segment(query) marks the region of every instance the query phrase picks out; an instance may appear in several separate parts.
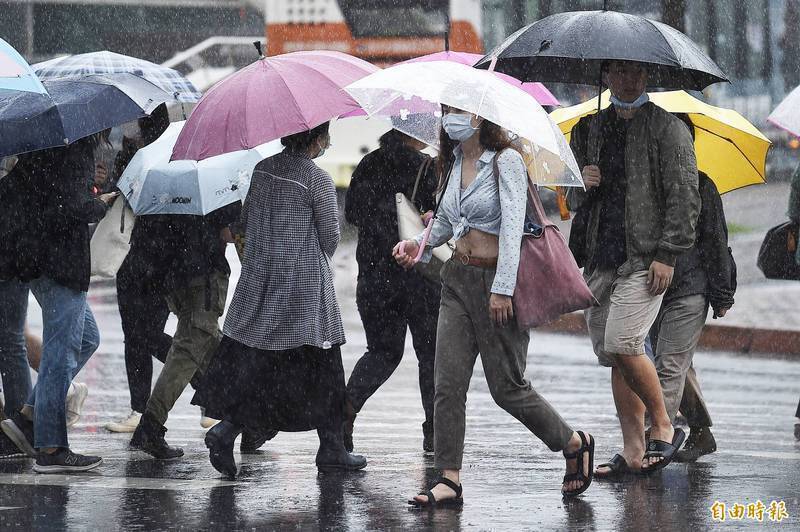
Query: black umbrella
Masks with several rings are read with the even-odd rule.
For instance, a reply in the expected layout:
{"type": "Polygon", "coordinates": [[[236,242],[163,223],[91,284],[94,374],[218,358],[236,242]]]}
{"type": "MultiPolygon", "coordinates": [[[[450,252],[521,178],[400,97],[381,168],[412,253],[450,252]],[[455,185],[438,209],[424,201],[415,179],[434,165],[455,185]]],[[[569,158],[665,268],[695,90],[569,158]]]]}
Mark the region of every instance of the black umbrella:
{"type": "Polygon", "coordinates": [[[634,61],[648,64],[649,86],[672,89],[701,90],[711,84],[729,80],[716,64],[687,36],[670,26],[643,17],[612,11],[603,10],[568,12],[551,15],[522,28],[509,37],[476,64],[477,68],[488,68],[496,58],[494,69],[525,81],[595,84],[599,83],[600,67],[603,61],[614,60],[634,61]]]}

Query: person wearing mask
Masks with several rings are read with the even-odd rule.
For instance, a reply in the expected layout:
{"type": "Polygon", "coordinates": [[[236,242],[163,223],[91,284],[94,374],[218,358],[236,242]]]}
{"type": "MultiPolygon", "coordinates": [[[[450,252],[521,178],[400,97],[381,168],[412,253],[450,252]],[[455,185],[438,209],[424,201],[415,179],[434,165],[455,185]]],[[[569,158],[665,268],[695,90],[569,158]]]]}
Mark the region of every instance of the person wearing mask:
{"type": "Polygon", "coordinates": [[[336,193],[332,177],[313,162],[331,145],[327,122],[310,130],[281,138],[284,151],[260,162],[255,168],[237,232],[244,235],[244,255],[241,275],[225,320],[223,340],[192,402],[206,408],[207,414],[222,421],[208,431],[205,439],[212,467],[230,478],[239,472],[233,456],[233,444],[244,428],[259,431],[304,431],[316,429],[320,443],[316,458],[318,470],[354,470],[366,467],[366,459],[346,451],[343,440],[345,381],[340,347],[346,340],[334,288],[333,273],[330,262],[340,239],[336,193]]]}
{"type": "MultiPolygon", "coordinates": [[[[94,152],[100,140],[99,135],[92,135],[62,148],[54,148],[22,156],[10,174],[3,179],[3,185],[15,188],[0,214],[0,274],[4,291],[11,287],[13,293],[4,292],[3,305],[18,316],[24,316],[29,289],[43,310],[44,342],[37,382],[22,408],[0,424],[4,433],[22,451],[36,459],[34,470],[39,473],[87,471],[103,463],[100,457],[79,455],[70,449],[67,436],[66,397],[71,381],[99,346],[99,332],[86,298],[90,274],[89,224],[101,220],[117,194],[109,193],[95,197],[90,189],[95,171],[94,152]]],[[[24,338],[24,320],[16,319],[10,332],[17,338],[24,338]]]]}
{"type": "Polygon", "coordinates": [[[392,259],[391,252],[398,239],[396,192],[411,198],[419,212],[431,211],[435,206],[436,174],[431,158],[419,151],[426,145],[394,129],[379,137],[379,149],[365,156],[354,171],[346,198],[345,214],[347,221],[358,228],[358,243],[356,255],[359,269],[356,294],[356,300],[367,341],[367,352],[357,361],[347,384],[347,418],[345,422],[345,444],[350,452],[353,448],[353,421],[366,402],[393,373],[403,358],[406,330],[410,329],[419,367],[419,384],[425,418],[423,425],[423,450],[433,452],[434,370],[435,342],[439,303],[440,284],[428,279],[416,270],[405,271],[392,259]]]}
{"type": "MultiPolygon", "coordinates": [[[[434,465],[443,473],[429,489],[408,502],[413,505],[426,507],[458,505],[463,502],[460,476],[464,448],[466,397],[475,362],[479,353],[491,395],[497,404],[521,422],[553,451],[563,451],[567,471],[561,487],[564,496],[574,496],[584,492],[591,484],[594,438],[582,432],[575,432],[545,399],[538,394],[525,376],[530,331],[519,328],[514,320],[512,303],[525,221],[528,184],[527,170],[521,154],[513,149],[507,132],[489,121],[452,107],[444,106],[440,138],[439,175],[448,176],[438,212],[422,260],[429,260],[432,249],[454,238],[456,247],[453,257],[445,263],[441,273],[442,285],[435,358],[434,465]]],[[[403,268],[412,267],[423,238],[422,234],[414,239],[398,243],[393,250],[394,257],[403,268]]]]}
{"type": "Polygon", "coordinates": [[[570,142],[587,190],[570,189],[567,194],[570,209],[586,209],[585,226],[572,228],[586,235],[580,254],[584,256],[584,275],[590,288],[600,304],[584,311],[592,343],[600,365],[611,368],[611,386],[623,435],[623,451],[596,469],[597,477],[616,475],[623,465],[625,470],[652,472],[667,466],[684,440],[684,431],[672,427],[655,366],[645,353],[645,340],[661,308],[664,293],[672,282],[676,259],[693,246],[700,203],[695,155],[691,135],[679,119],[648,101],[646,91],[648,73],[646,65],[634,62],[612,61],[603,66],[603,83],[610,88],[613,105],[598,114],[583,118],[574,128],[570,142]],[[650,440],[645,442],[644,413],[649,413],[651,423],[650,440]],[[623,463],[614,466],[618,456],[623,463]]]}

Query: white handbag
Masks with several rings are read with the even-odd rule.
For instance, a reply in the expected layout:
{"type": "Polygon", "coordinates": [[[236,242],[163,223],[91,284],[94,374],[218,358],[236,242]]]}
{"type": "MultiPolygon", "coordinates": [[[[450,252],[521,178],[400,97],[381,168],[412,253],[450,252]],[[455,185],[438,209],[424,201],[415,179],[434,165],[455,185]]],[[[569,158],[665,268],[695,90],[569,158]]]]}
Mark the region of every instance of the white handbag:
{"type": "Polygon", "coordinates": [[[114,278],[122,264],[129,251],[131,235],[135,220],[135,216],[124,197],[120,196],[116,200],[105,216],[98,224],[95,230],[90,243],[91,273],[92,278],[114,278]]]}
{"type": "MultiPolygon", "coordinates": [[[[424,231],[425,227],[420,214],[414,203],[416,194],[421,177],[425,174],[432,159],[427,159],[420,167],[415,183],[411,199],[402,193],[396,193],[396,202],[398,231],[400,240],[408,240],[412,239],[424,231]]],[[[442,266],[452,255],[454,247],[450,241],[434,249],[429,263],[418,263],[413,267],[428,278],[437,282],[440,282],[439,273],[442,266]]]]}

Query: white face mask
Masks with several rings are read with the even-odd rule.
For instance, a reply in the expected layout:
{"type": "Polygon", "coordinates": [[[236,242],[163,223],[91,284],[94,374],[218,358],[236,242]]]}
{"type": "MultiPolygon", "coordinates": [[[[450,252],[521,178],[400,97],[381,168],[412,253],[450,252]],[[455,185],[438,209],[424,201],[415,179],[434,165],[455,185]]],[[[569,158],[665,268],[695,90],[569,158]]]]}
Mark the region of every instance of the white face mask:
{"type": "Polygon", "coordinates": [[[632,102],[623,102],[613,95],[610,98],[611,103],[617,107],[624,110],[628,110],[637,109],[642,106],[649,101],[649,96],[647,92],[643,92],[637,99],[632,102]]]}
{"type": "Polygon", "coordinates": [[[450,138],[455,141],[464,142],[474,135],[478,128],[472,128],[471,119],[471,115],[454,113],[446,113],[442,119],[442,127],[450,138]]]}

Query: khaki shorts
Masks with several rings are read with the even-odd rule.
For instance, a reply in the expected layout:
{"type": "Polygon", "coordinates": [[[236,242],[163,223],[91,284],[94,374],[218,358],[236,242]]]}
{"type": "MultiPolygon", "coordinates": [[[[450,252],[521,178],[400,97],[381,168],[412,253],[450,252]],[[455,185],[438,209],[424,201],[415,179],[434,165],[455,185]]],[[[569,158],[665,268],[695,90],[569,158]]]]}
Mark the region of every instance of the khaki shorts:
{"type": "Polygon", "coordinates": [[[619,276],[615,270],[597,270],[586,278],[587,284],[599,302],[599,306],[589,308],[584,312],[594,350],[601,366],[612,367],[616,365],[614,355],[636,356],[645,354],[644,344],[647,336],[658,315],[663,296],[650,296],[647,286],[648,270],[638,271],[626,276],[619,276]]]}

